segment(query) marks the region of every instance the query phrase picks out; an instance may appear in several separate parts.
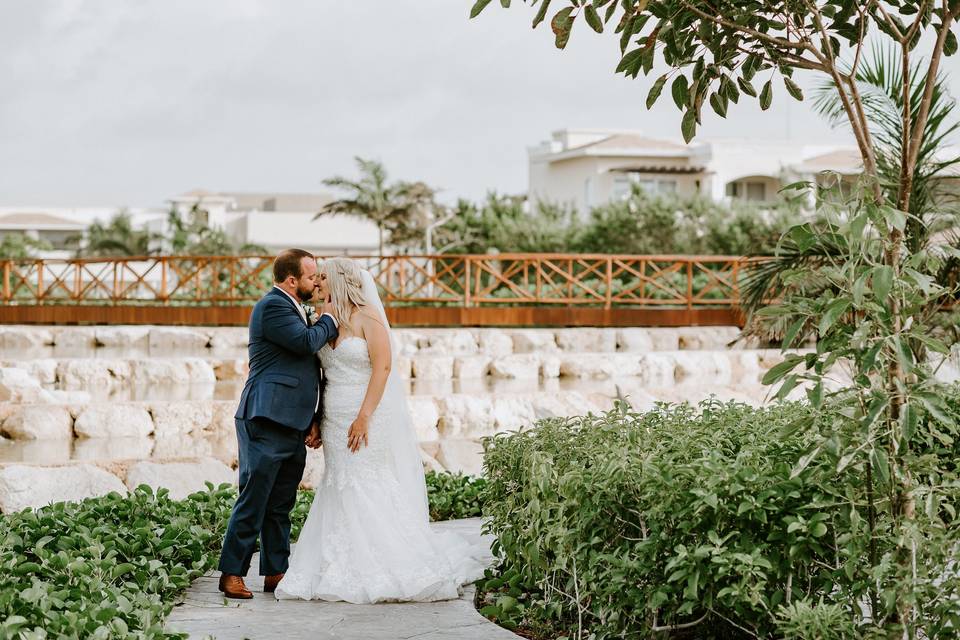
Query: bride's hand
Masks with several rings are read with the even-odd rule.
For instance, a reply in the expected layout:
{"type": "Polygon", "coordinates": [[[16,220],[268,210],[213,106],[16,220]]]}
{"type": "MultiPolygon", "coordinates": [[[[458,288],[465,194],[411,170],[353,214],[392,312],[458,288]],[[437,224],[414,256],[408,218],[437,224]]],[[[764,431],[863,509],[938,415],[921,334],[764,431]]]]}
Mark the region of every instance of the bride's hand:
{"type": "Polygon", "coordinates": [[[351,425],[348,434],[348,448],[353,452],[358,452],[361,446],[367,446],[368,442],[368,426],[369,418],[362,416],[358,416],[351,425]]]}

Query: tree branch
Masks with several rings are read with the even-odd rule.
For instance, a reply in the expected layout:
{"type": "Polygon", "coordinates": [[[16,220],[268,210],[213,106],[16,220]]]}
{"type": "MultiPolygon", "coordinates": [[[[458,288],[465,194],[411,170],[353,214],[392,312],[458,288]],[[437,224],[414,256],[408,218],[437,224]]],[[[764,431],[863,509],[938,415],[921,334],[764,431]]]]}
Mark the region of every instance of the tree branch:
{"type": "Polygon", "coordinates": [[[749,35],[761,41],[786,49],[807,49],[808,45],[803,43],[790,41],[791,40],[771,36],[745,26],[730,21],[723,18],[718,15],[712,15],[702,10],[698,7],[690,3],[689,0],[681,0],[681,4],[701,18],[735,31],[749,35]]]}

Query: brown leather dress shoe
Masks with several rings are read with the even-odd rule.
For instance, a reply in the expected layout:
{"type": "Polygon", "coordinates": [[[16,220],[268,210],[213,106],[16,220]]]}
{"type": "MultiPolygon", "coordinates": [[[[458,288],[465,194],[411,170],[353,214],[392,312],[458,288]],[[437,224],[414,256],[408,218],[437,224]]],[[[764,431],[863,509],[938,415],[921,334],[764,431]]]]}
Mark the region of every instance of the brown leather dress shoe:
{"type": "Polygon", "coordinates": [[[264,593],[271,593],[275,592],[276,588],[285,575],[284,573],[274,575],[270,576],[265,576],[264,581],[264,587],[263,589],[264,593]]]}
{"type": "Polygon", "coordinates": [[[249,599],[253,598],[253,593],[247,589],[242,577],[228,574],[222,574],[219,581],[219,590],[224,593],[225,597],[236,599],[249,599]]]}

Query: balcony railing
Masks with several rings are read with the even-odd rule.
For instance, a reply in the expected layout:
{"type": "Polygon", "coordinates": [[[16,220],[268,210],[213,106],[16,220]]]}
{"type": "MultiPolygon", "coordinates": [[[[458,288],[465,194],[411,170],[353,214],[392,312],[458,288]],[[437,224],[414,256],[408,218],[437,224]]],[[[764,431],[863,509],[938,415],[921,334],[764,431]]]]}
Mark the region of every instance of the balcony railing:
{"type": "MultiPolygon", "coordinates": [[[[724,256],[563,254],[504,254],[496,255],[387,256],[354,257],[374,274],[387,307],[419,306],[482,307],[563,305],[604,308],[661,308],[684,309],[738,307],[743,275],[757,259],[724,256]]],[[[4,305],[101,305],[240,306],[253,304],[271,285],[273,256],[168,256],[160,257],[122,258],[0,260],[0,298],[4,305]]]]}

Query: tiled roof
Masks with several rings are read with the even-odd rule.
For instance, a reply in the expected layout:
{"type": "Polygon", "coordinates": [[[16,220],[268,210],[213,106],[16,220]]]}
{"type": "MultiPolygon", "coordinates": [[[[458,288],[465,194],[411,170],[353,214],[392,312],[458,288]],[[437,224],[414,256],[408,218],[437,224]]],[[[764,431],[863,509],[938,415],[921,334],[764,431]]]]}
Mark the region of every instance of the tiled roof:
{"type": "Polygon", "coordinates": [[[616,134],[599,141],[576,147],[569,150],[592,148],[590,149],[638,149],[663,152],[689,152],[689,148],[685,145],[659,139],[650,138],[633,134],[616,134]]]}
{"type": "Polygon", "coordinates": [[[74,228],[75,227],[83,227],[83,224],[75,221],[45,213],[10,213],[12,214],[0,215],[0,226],[8,225],[31,226],[50,226],[74,228]]]}

